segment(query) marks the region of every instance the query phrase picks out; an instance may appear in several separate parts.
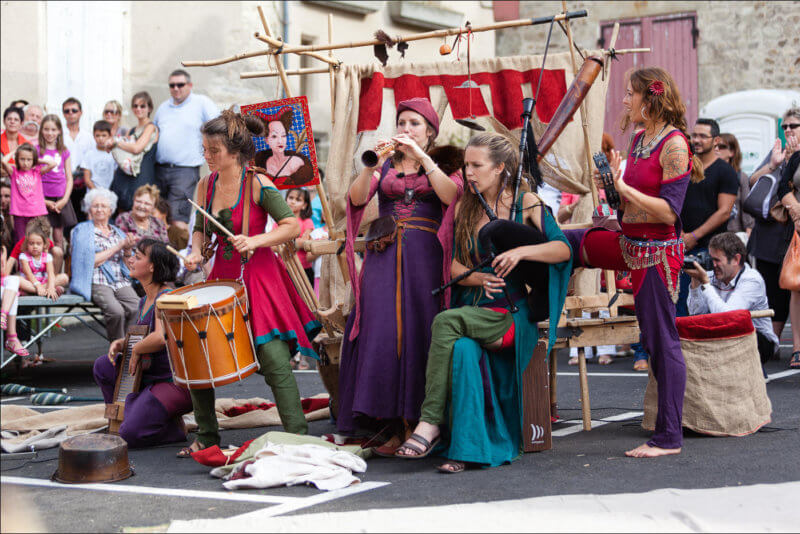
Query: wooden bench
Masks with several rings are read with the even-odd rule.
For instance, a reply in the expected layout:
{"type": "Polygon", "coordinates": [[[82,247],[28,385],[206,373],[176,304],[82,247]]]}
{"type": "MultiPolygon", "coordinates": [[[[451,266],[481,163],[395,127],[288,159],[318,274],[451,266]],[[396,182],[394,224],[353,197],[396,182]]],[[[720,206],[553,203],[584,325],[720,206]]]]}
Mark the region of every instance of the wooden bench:
{"type": "MultiPolygon", "coordinates": [[[[68,293],[61,296],[55,301],[45,297],[33,296],[19,296],[19,312],[16,318],[18,323],[18,332],[25,327],[30,331],[32,337],[22,344],[27,349],[36,342],[38,354],[42,352],[42,338],[66,317],[74,317],[84,324],[91,330],[107,341],[104,322],[99,309],[93,302],[84,300],[82,296],[68,293]],[[93,324],[88,319],[93,319],[99,327],[93,324]]],[[[15,359],[16,355],[11,353],[7,358],[4,340],[5,331],[0,330],[0,344],[3,348],[0,358],[0,369],[15,359]]]]}

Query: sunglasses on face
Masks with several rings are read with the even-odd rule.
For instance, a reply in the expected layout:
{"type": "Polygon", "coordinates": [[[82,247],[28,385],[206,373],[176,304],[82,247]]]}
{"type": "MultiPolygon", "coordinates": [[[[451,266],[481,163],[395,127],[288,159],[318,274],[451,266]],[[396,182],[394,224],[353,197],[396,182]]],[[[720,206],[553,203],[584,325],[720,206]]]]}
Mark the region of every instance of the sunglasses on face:
{"type": "Polygon", "coordinates": [[[726,150],[729,148],[728,145],[724,144],[720,144],[715,147],[719,150],[726,150]]]}
{"type": "Polygon", "coordinates": [[[117,110],[113,110],[105,109],[103,112],[103,114],[118,114],[118,112],[117,110]]]}
{"type": "Polygon", "coordinates": [[[75,108],[70,108],[66,109],[63,109],[63,114],[73,114],[78,113],[81,111],[79,109],[75,108]]]}
{"type": "Polygon", "coordinates": [[[146,104],[134,104],[132,107],[135,109],[144,109],[148,107],[146,104]]]}
{"type": "Polygon", "coordinates": [[[184,82],[181,82],[177,83],[170,83],[168,84],[170,89],[178,88],[182,88],[187,84],[184,82]]]}
{"type": "Polygon", "coordinates": [[[795,123],[797,124],[782,124],[780,128],[784,131],[788,131],[789,129],[793,130],[799,127],[800,127],[800,123],[795,123]]]}

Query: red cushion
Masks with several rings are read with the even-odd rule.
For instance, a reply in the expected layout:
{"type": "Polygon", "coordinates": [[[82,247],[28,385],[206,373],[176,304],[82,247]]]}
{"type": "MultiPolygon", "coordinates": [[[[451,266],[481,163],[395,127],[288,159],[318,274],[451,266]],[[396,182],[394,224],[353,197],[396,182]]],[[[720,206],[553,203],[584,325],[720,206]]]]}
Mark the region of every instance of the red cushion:
{"type": "Polygon", "coordinates": [[[735,310],[727,312],[676,318],[676,324],[679,335],[681,339],[700,340],[723,339],[745,336],[755,331],[749,310],[735,310]]]}

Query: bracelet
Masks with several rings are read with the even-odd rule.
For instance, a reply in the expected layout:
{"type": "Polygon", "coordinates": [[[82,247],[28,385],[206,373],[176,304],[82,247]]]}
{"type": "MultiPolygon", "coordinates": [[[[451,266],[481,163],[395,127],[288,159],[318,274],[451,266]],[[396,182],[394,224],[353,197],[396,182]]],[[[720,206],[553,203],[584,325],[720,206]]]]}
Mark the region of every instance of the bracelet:
{"type": "Polygon", "coordinates": [[[693,230],[691,233],[690,231],[690,235],[697,241],[699,241],[699,239],[695,234],[693,230]]]}
{"type": "Polygon", "coordinates": [[[426,170],[424,174],[429,177],[431,173],[440,168],[435,163],[433,167],[431,170],[426,170]]]}

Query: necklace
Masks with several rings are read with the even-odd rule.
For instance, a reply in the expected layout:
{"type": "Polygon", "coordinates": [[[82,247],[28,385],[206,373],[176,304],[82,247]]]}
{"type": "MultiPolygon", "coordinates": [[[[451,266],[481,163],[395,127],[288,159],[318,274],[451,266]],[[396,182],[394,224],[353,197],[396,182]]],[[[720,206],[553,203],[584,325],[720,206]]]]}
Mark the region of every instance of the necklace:
{"type": "Polygon", "coordinates": [[[632,152],[634,156],[634,162],[637,163],[639,158],[643,159],[647,159],[651,156],[652,147],[655,141],[659,139],[661,135],[667,127],[667,124],[665,123],[661,130],[654,136],[646,146],[642,146],[646,133],[643,133],[638,143],[634,148],[632,152]]]}

